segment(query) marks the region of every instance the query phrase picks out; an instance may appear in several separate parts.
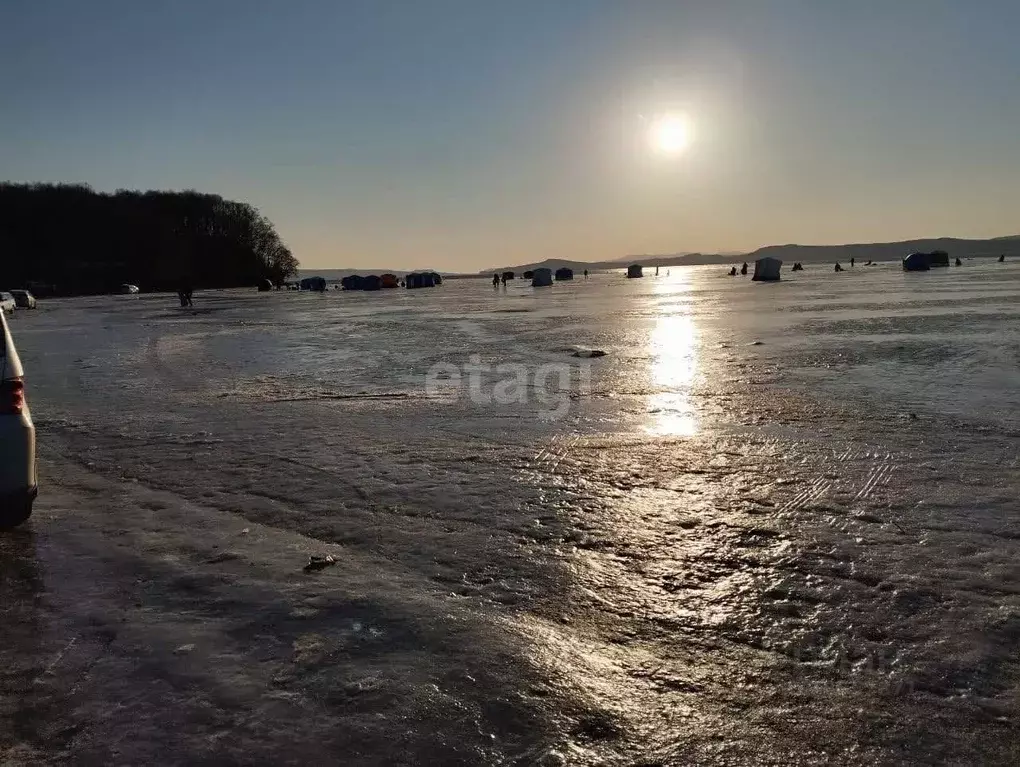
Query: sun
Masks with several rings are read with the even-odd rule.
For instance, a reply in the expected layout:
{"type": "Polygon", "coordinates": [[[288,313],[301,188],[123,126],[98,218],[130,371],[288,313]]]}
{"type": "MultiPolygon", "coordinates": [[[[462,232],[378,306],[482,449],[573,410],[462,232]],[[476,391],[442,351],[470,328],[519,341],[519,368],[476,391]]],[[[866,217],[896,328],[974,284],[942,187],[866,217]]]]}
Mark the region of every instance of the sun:
{"type": "Polygon", "coordinates": [[[692,131],[690,122],[686,116],[678,113],[670,113],[659,116],[651,124],[648,137],[651,147],[662,154],[671,155],[678,155],[684,152],[690,145],[692,138],[692,131]]]}

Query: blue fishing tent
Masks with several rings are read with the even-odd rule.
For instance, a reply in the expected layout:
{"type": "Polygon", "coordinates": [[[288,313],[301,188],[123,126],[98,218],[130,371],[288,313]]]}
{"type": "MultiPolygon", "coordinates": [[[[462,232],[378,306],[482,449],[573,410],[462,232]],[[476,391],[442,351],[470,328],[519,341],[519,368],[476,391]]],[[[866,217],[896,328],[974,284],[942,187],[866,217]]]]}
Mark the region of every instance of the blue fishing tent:
{"type": "Polygon", "coordinates": [[[553,278],[552,271],[547,268],[538,268],[533,271],[532,283],[532,287],[536,287],[551,286],[553,282],[553,278]]]}
{"type": "Polygon", "coordinates": [[[353,290],[364,290],[364,278],[360,275],[347,275],[341,279],[341,285],[344,290],[352,291],[353,290]]]}
{"type": "Polygon", "coordinates": [[[411,273],[405,276],[405,282],[406,288],[411,289],[430,287],[434,287],[436,283],[435,279],[437,275],[431,272],[423,273],[411,273]]]}
{"type": "Polygon", "coordinates": [[[755,261],[755,267],[752,281],[776,281],[780,280],[780,271],[783,262],[777,258],[769,257],[763,257],[755,261]]]}
{"type": "Polygon", "coordinates": [[[904,271],[927,271],[930,269],[929,254],[916,252],[910,254],[903,259],[902,264],[904,271]]]}
{"type": "Polygon", "coordinates": [[[322,277],[317,276],[300,279],[300,289],[305,290],[323,292],[326,290],[326,280],[322,277]]]}

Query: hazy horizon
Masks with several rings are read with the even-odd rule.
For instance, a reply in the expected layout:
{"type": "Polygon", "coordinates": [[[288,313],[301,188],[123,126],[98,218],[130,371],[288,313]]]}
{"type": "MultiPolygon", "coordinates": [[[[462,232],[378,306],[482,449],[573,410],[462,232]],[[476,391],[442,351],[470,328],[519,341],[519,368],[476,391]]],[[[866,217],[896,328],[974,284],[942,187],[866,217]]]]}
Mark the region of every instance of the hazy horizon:
{"type": "MultiPolygon", "coordinates": [[[[862,242],[819,243],[797,242],[764,244],[746,251],[723,251],[707,252],[685,251],[650,253],[631,253],[603,258],[587,258],[583,255],[568,258],[551,256],[522,261],[488,264],[475,269],[445,270],[452,274],[477,274],[506,267],[512,267],[552,260],[570,261],[593,264],[616,262],[620,265],[614,268],[624,269],[632,259],[666,259],[693,256],[737,258],[752,254],[761,249],[772,247],[786,248],[793,247],[818,248],[847,248],[871,245],[882,245],[923,241],[955,240],[1004,241],[1019,239],[1020,235],[1007,234],[981,238],[962,238],[949,235],[911,237],[899,240],[876,241],[872,243],[862,242]]],[[[367,262],[355,266],[327,264],[318,266],[308,266],[301,264],[301,271],[343,272],[361,269],[390,271],[397,273],[439,269],[428,263],[421,263],[409,266],[367,262]]],[[[715,266],[714,261],[696,262],[689,264],[679,264],[675,266],[715,266]]],[[[875,260],[895,260],[904,254],[882,256],[875,260]]],[[[999,252],[983,254],[989,258],[999,252]]]]}
{"type": "Polygon", "coordinates": [[[746,251],[780,243],[833,244],[940,237],[989,238],[1016,232],[1013,184],[1020,174],[1015,77],[1020,61],[1013,33],[1020,21],[1020,5],[1002,0],[964,4],[907,0],[897,3],[713,2],[522,2],[511,5],[438,0],[426,4],[307,0],[282,6],[266,0],[152,7],[118,0],[88,3],[42,0],[0,9],[0,78],[6,101],[0,132],[0,173],[9,181],[85,182],[98,190],[193,188],[251,202],[271,218],[305,270],[385,266],[471,272],[490,266],[560,258],[595,262],[651,253],[746,251]],[[648,132],[674,114],[684,119],[684,136],[649,145],[648,132]]]}

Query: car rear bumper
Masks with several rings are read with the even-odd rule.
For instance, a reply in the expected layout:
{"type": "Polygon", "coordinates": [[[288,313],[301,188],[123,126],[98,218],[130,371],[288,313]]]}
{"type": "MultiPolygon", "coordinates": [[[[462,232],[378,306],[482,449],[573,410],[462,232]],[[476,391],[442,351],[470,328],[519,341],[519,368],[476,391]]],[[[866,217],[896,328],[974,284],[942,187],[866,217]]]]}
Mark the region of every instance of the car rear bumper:
{"type": "Polygon", "coordinates": [[[0,496],[0,510],[15,509],[20,509],[25,505],[34,502],[38,494],[38,486],[32,486],[22,490],[11,492],[6,492],[0,496]]]}
{"type": "Polygon", "coordinates": [[[17,416],[0,416],[0,500],[9,496],[23,496],[34,492],[37,485],[36,468],[36,438],[34,425],[27,411],[17,416]]]}

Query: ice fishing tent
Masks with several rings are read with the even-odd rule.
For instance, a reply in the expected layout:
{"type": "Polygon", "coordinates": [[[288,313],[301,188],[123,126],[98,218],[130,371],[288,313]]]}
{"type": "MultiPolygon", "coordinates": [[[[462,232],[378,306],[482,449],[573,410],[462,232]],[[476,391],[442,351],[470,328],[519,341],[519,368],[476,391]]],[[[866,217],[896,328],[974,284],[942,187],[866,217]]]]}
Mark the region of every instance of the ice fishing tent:
{"type": "Polygon", "coordinates": [[[389,273],[381,275],[381,287],[385,289],[398,287],[399,281],[396,275],[389,273]]]}
{"type": "Polygon", "coordinates": [[[364,278],[359,275],[349,275],[341,278],[341,285],[344,290],[362,290],[363,288],[364,278]]]}
{"type": "Polygon", "coordinates": [[[643,277],[642,265],[638,264],[631,264],[627,270],[627,278],[639,278],[643,277]]]}
{"type": "Polygon", "coordinates": [[[442,276],[436,272],[428,272],[427,274],[431,277],[433,286],[438,286],[442,284],[443,280],[442,276]]]}
{"type": "Polygon", "coordinates": [[[425,273],[410,273],[405,278],[405,284],[407,289],[415,289],[435,286],[435,274],[427,272],[425,273]]]}
{"type": "Polygon", "coordinates": [[[563,267],[556,270],[555,275],[555,279],[558,281],[573,280],[573,273],[572,269],[563,267]]]}
{"type": "Polygon", "coordinates": [[[553,282],[553,276],[552,271],[548,268],[539,268],[534,270],[533,269],[532,287],[536,287],[551,286],[553,282]]]}
{"type": "Polygon", "coordinates": [[[929,267],[949,267],[950,263],[948,253],[944,251],[934,251],[928,254],[929,258],[929,267]]]}
{"type": "Polygon", "coordinates": [[[515,277],[515,273],[512,271],[505,271],[501,274],[504,281],[512,281],[515,277]]]}
{"type": "Polygon", "coordinates": [[[752,281],[776,281],[780,280],[780,272],[783,261],[772,257],[763,257],[755,261],[755,268],[752,281]]]}
{"type": "Polygon", "coordinates": [[[382,279],[377,275],[367,275],[363,281],[363,290],[370,291],[377,291],[381,289],[382,285],[382,279]]]}
{"type": "Polygon", "coordinates": [[[326,281],[323,277],[318,276],[300,279],[300,289],[303,290],[323,292],[326,290],[326,281]]]}
{"type": "Polygon", "coordinates": [[[523,279],[533,279],[534,275],[534,271],[532,270],[528,270],[523,272],[523,279]]]}
{"type": "Polygon", "coordinates": [[[257,287],[258,292],[267,292],[273,290],[273,284],[271,280],[266,278],[259,281],[257,287]]]}
{"type": "Polygon", "coordinates": [[[911,253],[902,260],[903,271],[927,271],[930,269],[929,258],[929,254],[925,253],[911,253]]]}

